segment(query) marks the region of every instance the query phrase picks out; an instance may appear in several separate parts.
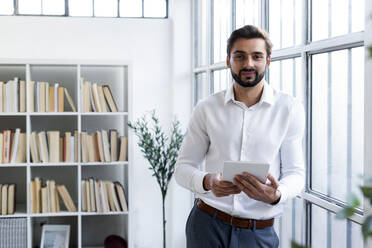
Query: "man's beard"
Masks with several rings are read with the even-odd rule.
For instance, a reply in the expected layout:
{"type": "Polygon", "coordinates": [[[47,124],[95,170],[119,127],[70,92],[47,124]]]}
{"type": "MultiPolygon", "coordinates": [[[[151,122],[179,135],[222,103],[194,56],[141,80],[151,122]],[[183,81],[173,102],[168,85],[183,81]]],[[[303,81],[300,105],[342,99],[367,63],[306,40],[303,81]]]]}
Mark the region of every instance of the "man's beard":
{"type": "Polygon", "coordinates": [[[253,87],[257,85],[263,78],[265,74],[266,70],[266,67],[263,73],[259,74],[257,70],[253,69],[243,69],[239,71],[239,75],[235,74],[231,68],[231,74],[233,78],[240,86],[245,87],[253,87]],[[255,75],[255,80],[251,82],[241,80],[241,76],[242,72],[251,72],[254,71],[255,75]]]}

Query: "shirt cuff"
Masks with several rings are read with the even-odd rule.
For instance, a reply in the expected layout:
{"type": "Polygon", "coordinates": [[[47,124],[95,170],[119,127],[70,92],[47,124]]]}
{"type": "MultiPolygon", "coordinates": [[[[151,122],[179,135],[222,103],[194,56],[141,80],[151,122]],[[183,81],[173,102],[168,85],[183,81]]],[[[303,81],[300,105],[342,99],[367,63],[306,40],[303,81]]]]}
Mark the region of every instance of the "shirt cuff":
{"type": "Polygon", "coordinates": [[[195,171],[195,173],[193,177],[194,188],[196,192],[197,193],[201,194],[205,194],[205,193],[209,192],[204,189],[203,184],[204,176],[209,173],[201,171],[195,171]]]}
{"type": "Polygon", "coordinates": [[[288,188],[284,185],[278,185],[280,186],[276,189],[281,192],[281,198],[279,202],[277,204],[285,203],[287,201],[288,195],[288,188]]]}

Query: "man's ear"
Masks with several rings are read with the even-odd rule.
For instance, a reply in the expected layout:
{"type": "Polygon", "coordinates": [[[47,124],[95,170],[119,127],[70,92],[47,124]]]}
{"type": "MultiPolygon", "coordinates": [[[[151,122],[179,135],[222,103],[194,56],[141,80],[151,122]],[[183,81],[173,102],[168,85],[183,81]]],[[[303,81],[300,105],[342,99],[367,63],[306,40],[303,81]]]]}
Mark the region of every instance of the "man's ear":
{"type": "Polygon", "coordinates": [[[270,65],[271,59],[271,56],[268,56],[266,64],[267,69],[270,65]]]}
{"type": "Polygon", "coordinates": [[[231,68],[230,59],[229,55],[228,57],[227,55],[226,62],[227,68],[231,68]]]}

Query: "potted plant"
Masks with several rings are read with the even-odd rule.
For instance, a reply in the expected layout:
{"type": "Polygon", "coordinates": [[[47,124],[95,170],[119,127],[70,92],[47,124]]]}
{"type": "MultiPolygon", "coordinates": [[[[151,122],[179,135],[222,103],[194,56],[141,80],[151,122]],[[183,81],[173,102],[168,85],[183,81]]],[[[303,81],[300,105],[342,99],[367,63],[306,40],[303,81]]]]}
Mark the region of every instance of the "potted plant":
{"type": "Polygon", "coordinates": [[[128,126],[132,129],[138,138],[138,144],[144,156],[148,161],[150,165],[149,169],[153,171],[153,175],[156,179],[160,188],[162,199],[163,227],[163,247],[166,248],[166,230],[165,207],[165,200],[168,188],[168,186],[174,172],[174,168],[182,142],[184,136],[181,130],[179,121],[175,119],[172,124],[172,129],[170,137],[166,135],[160,126],[158,118],[156,116],[154,109],[151,113],[151,123],[147,119],[147,114],[144,115],[133,123],[128,121],[128,126]]]}

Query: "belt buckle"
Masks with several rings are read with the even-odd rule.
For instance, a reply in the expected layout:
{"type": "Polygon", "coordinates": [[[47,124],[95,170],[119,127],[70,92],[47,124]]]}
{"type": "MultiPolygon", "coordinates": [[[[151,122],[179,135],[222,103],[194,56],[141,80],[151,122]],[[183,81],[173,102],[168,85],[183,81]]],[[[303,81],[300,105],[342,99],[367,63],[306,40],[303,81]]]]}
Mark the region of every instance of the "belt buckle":
{"type": "Polygon", "coordinates": [[[233,220],[234,216],[231,216],[230,219],[230,225],[233,226],[233,220]]]}

